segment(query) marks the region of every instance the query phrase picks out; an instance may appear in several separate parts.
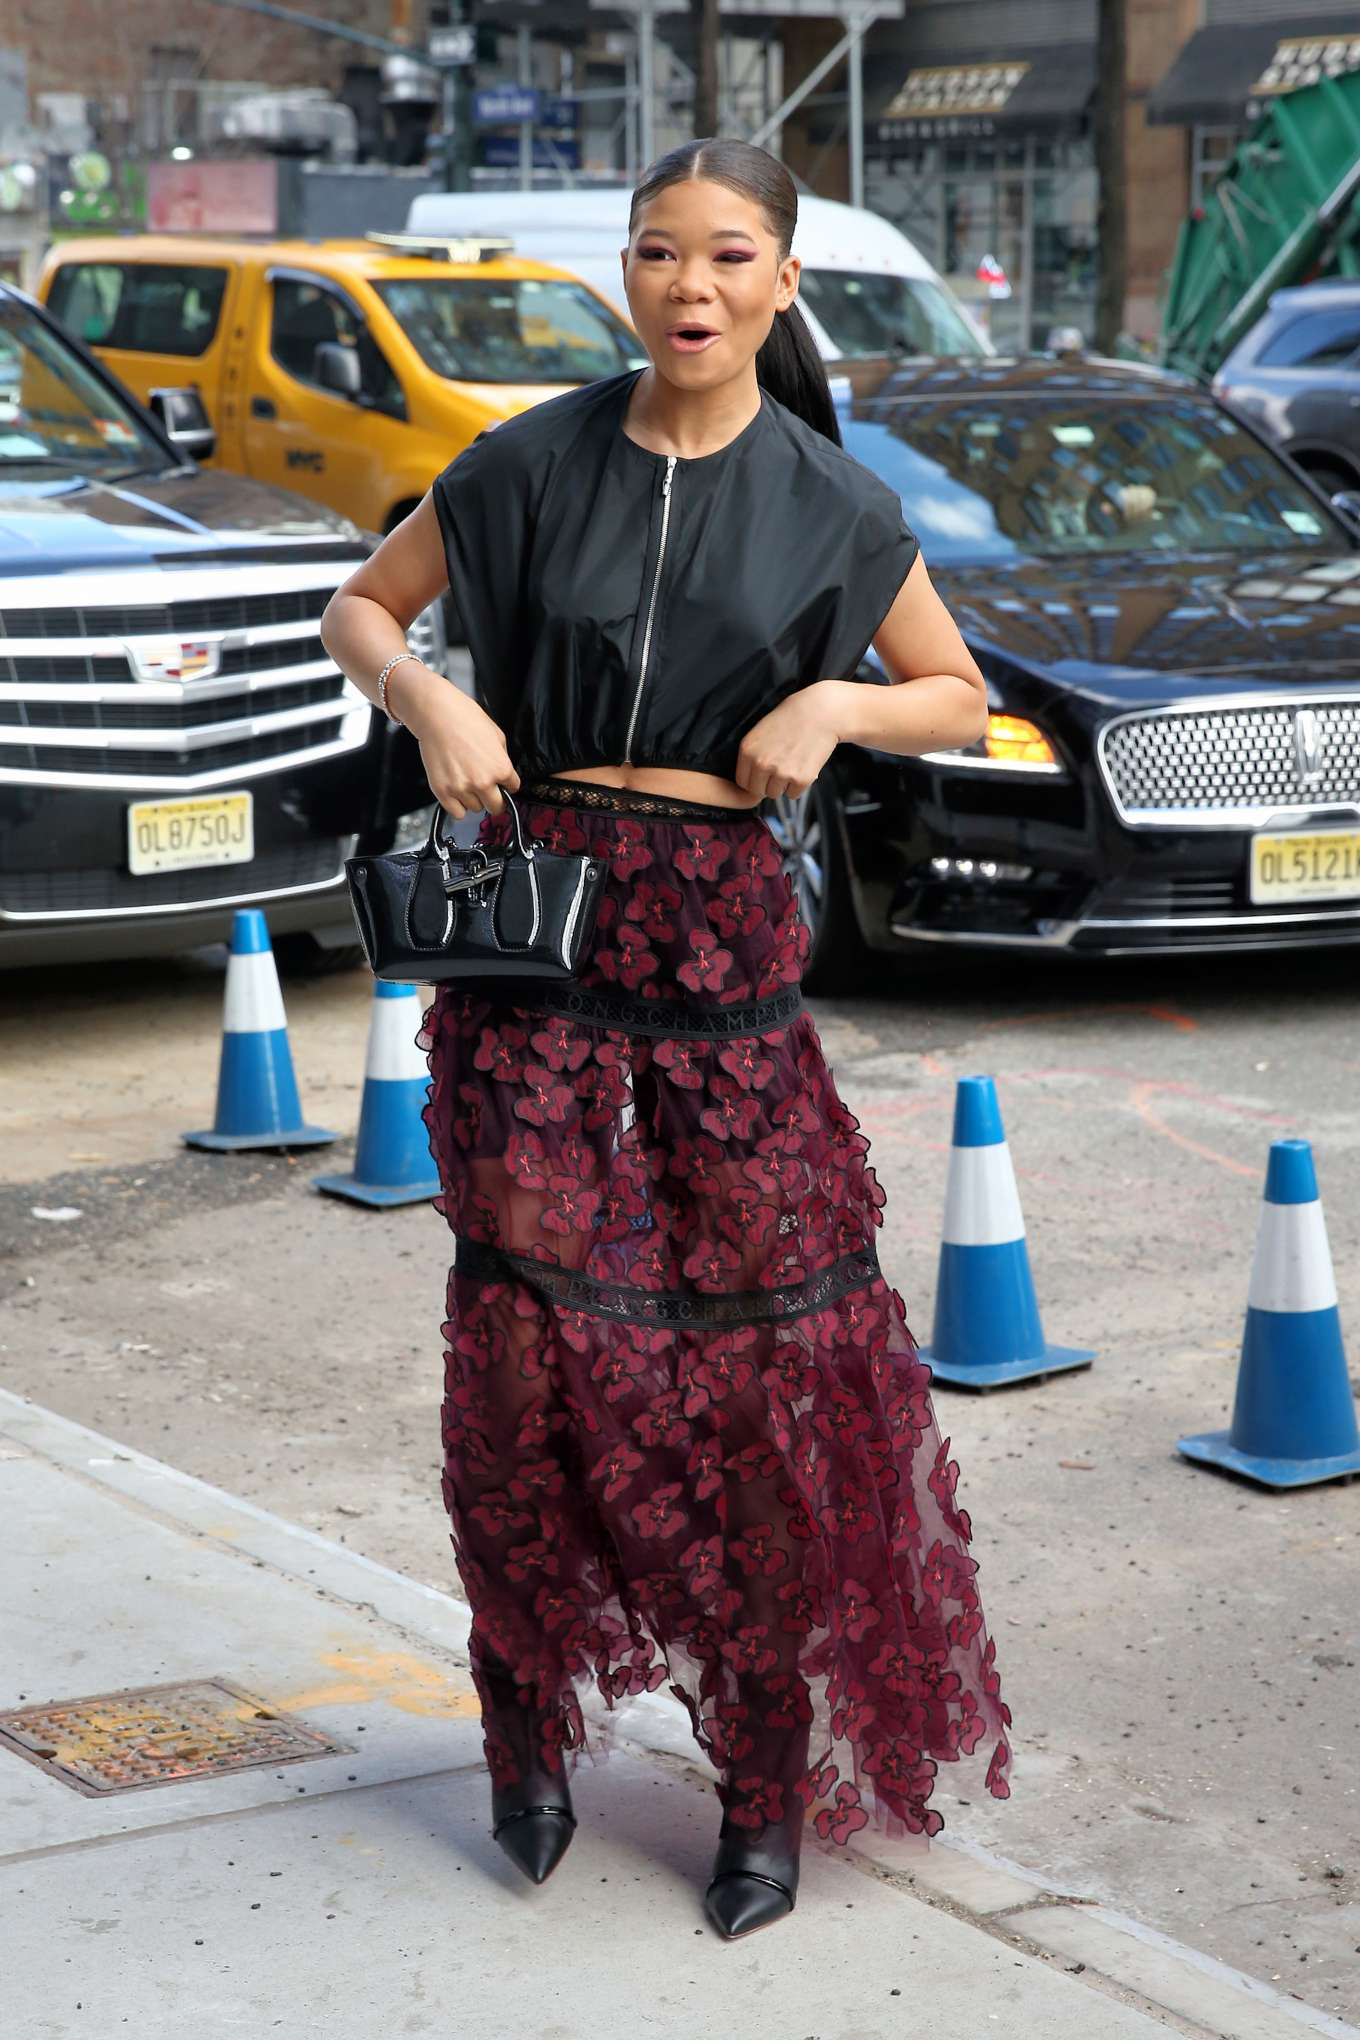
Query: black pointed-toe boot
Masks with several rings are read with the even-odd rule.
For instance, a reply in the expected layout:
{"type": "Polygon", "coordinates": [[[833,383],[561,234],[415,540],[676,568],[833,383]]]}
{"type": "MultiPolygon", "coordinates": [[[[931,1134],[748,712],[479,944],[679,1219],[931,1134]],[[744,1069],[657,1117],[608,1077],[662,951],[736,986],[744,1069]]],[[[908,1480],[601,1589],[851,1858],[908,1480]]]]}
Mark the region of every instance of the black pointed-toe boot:
{"type": "Polygon", "coordinates": [[[541,1718],[536,1708],[521,1704],[513,1677],[507,1665],[488,1659],[484,1661],[484,1676],[493,1698],[487,1725],[493,1740],[500,1742],[513,1758],[519,1776],[512,1782],[492,1785],[492,1835],[512,1861],[538,1885],[545,1881],[568,1848],[577,1825],[564,1768],[552,1771],[544,1763],[539,1746],[538,1730],[541,1718]]]}
{"type": "Polygon", "coordinates": [[[724,1815],[712,1876],[704,1899],[708,1918],[726,1938],[735,1938],[781,1920],[794,1909],[797,1895],[803,1808],[798,1801],[792,1814],[780,1821],[770,1821],[761,1829],[737,1826],[724,1815]]]}
{"type": "Polygon", "coordinates": [[[734,1938],[775,1923],[795,1910],[805,1803],[797,1787],[806,1774],[809,1739],[808,1722],[773,1726],[759,1720],[766,1705],[760,1682],[741,1681],[738,1690],[755,1723],[753,1743],[738,1766],[736,1779],[729,1773],[720,1792],[724,1810],[715,1862],[705,1898],[706,1916],[726,1938],[734,1938]],[[752,1811],[773,1792],[780,1811],[775,1817],[746,1823],[733,1816],[752,1811]]]}

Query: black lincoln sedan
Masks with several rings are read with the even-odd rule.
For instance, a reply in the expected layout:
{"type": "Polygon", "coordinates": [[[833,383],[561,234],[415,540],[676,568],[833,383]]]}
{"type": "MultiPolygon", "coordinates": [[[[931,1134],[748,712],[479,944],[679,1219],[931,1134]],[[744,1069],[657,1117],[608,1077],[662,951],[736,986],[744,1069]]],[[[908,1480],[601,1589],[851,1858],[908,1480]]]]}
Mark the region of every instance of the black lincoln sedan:
{"type": "MultiPolygon", "coordinates": [[[[1020,950],[1062,958],[1360,943],[1360,530],[1286,458],[1195,383],[1129,363],[1033,358],[903,364],[873,395],[847,398],[840,414],[845,447],[897,489],[935,584],[987,678],[991,716],[985,738],[966,749],[903,757],[842,744],[806,797],[774,799],[768,808],[814,940],[807,973],[813,987],[864,950],[905,954],[921,944],[1020,950]]],[[[887,683],[872,650],[860,679],[887,683]]]]}

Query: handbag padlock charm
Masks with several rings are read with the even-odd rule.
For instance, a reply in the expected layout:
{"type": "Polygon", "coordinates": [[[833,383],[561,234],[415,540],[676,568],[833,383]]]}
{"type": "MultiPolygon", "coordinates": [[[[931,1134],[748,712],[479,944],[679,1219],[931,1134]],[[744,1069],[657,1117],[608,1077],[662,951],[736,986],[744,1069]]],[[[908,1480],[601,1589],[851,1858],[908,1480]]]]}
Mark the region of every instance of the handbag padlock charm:
{"type": "Polygon", "coordinates": [[[492,879],[500,876],[505,867],[505,858],[491,859],[481,846],[474,846],[469,857],[481,859],[479,865],[458,877],[453,877],[450,861],[446,856],[441,858],[444,893],[449,896],[466,891],[469,895],[469,903],[479,908],[485,903],[480,888],[492,879]]]}

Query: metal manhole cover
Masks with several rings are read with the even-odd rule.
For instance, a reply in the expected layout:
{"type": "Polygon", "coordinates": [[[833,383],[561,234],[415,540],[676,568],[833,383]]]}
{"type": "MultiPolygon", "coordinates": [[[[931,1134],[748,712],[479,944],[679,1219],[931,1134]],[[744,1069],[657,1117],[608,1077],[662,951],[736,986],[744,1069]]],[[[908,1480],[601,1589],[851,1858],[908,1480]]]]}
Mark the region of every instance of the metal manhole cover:
{"type": "Polygon", "coordinates": [[[355,1746],[311,1729],[222,1677],[163,1685],[143,1686],[0,1712],[0,1744],[87,1796],[99,1796],[355,1750],[355,1746]]]}

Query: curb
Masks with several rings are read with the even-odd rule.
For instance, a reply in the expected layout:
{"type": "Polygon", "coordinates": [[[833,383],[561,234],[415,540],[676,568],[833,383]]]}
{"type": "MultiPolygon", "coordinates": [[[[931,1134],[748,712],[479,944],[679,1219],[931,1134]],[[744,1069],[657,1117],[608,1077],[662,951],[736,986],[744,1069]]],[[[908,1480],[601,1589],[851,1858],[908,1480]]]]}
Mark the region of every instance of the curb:
{"type": "MultiPolygon", "coordinates": [[[[1222,2040],[1295,2040],[1300,2032],[1360,2040],[1360,2030],[1092,1899],[1065,1891],[1036,1873],[967,1842],[932,1842],[929,1858],[878,1836],[847,1848],[859,1868],[1027,1953],[1062,1965],[1099,1994],[1118,1996],[1182,2032],[1222,2040]]],[[[236,1551],[465,1661],[472,1614],[464,1603],[256,1505],[0,1388],[0,1458],[30,1452],[176,1526],[236,1551]]],[[[619,1746],[679,1760],[696,1776],[716,1775],[695,1745],[687,1721],[656,1694],[641,1694],[629,1701],[629,1729],[618,1733],[619,1746]]]]}

